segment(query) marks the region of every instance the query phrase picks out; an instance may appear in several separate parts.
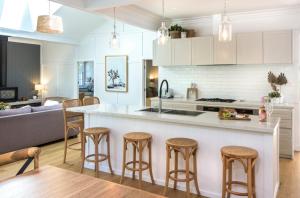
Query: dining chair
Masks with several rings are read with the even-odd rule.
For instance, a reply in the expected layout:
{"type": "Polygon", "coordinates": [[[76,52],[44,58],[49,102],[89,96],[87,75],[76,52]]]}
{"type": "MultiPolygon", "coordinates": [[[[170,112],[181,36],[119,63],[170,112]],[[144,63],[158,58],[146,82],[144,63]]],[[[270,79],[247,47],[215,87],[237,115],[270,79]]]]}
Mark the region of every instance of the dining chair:
{"type": "Polygon", "coordinates": [[[34,169],[38,169],[39,167],[39,155],[41,151],[41,149],[37,147],[30,147],[32,148],[28,148],[10,152],[9,153],[1,154],[0,157],[0,166],[12,163],[23,160],[27,159],[21,168],[16,175],[19,175],[23,173],[33,160],[34,162],[34,169]]]}

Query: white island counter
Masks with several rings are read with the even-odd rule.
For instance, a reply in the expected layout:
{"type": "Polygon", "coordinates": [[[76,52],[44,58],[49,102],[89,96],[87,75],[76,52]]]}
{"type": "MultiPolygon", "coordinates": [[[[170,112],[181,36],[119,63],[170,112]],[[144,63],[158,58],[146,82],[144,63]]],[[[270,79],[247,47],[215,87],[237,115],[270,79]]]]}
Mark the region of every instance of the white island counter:
{"type": "MultiPolygon", "coordinates": [[[[116,174],[120,174],[122,165],[122,153],[123,135],[128,132],[137,131],[149,132],[153,137],[152,149],[153,167],[154,178],[157,184],[164,185],[165,173],[165,143],[166,139],[176,137],[182,137],[191,138],[197,140],[199,148],[197,154],[199,187],[203,196],[212,197],[221,197],[222,169],[222,163],[220,151],[221,147],[228,145],[248,146],[257,150],[260,155],[256,163],[256,186],[257,198],[269,198],[276,197],[279,181],[279,160],[278,147],[279,119],[275,119],[268,123],[260,123],[257,116],[251,116],[252,121],[229,121],[219,120],[217,113],[211,112],[206,112],[198,116],[187,116],[138,111],[144,107],[101,104],[89,106],[70,108],[69,111],[80,112],[85,113],[85,128],[99,126],[106,127],[111,129],[111,156],[113,168],[116,174]]],[[[235,162],[233,178],[245,180],[245,176],[242,166],[235,162]]],[[[88,141],[88,145],[86,150],[87,154],[91,154],[94,150],[92,142],[88,141]]],[[[107,163],[103,162],[100,169],[108,172],[107,163]]],[[[149,180],[149,176],[146,170],[143,174],[144,180],[149,180]]],[[[86,163],[86,168],[94,168],[94,164],[86,163]]],[[[101,144],[100,151],[106,152],[105,145],[101,144]]],[[[185,185],[179,183],[179,188],[185,189],[185,185]]],[[[147,159],[147,152],[142,155],[147,159]]],[[[182,162],[179,166],[183,166],[182,162]]]]}

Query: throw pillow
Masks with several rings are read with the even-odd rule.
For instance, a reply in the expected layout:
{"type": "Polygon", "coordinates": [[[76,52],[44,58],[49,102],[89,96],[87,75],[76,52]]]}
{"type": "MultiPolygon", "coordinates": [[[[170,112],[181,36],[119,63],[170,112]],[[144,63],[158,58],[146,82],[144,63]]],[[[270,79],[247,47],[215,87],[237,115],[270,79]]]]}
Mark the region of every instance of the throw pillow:
{"type": "Polygon", "coordinates": [[[57,105],[60,103],[57,101],[51,100],[47,100],[46,102],[45,100],[44,106],[50,106],[57,105]]]}
{"type": "Polygon", "coordinates": [[[4,116],[17,115],[22,114],[31,113],[31,107],[29,106],[24,106],[24,107],[16,109],[11,109],[1,110],[0,113],[0,117],[4,116]]]}

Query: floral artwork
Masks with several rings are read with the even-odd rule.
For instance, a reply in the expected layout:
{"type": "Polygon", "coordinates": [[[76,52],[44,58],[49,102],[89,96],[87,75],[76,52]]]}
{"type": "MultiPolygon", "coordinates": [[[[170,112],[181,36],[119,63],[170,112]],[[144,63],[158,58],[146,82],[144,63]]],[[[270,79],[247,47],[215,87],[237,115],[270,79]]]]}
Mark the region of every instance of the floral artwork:
{"type": "Polygon", "coordinates": [[[127,92],[128,90],[128,71],[127,56],[106,56],[105,61],[105,81],[106,91],[119,92],[127,92]]]}

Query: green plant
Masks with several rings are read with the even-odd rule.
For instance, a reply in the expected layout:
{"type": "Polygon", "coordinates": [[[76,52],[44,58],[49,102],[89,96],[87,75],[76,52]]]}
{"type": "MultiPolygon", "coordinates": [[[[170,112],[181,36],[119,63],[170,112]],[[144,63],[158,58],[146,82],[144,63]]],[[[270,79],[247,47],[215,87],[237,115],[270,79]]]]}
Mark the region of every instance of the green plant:
{"type": "Polygon", "coordinates": [[[8,106],[9,105],[3,102],[0,102],[0,110],[5,110],[8,106]]]}
{"type": "Polygon", "coordinates": [[[174,25],[172,25],[169,29],[169,31],[179,31],[180,32],[184,30],[180,25],[176,24],[174,25]]]}
{"type": "Polygon", "coordinates": [[[271,98],[277,98],[281,97],[281,94],[277,91],[272,91],[274,92],[271,92],[267,95],[271,98]]]}

